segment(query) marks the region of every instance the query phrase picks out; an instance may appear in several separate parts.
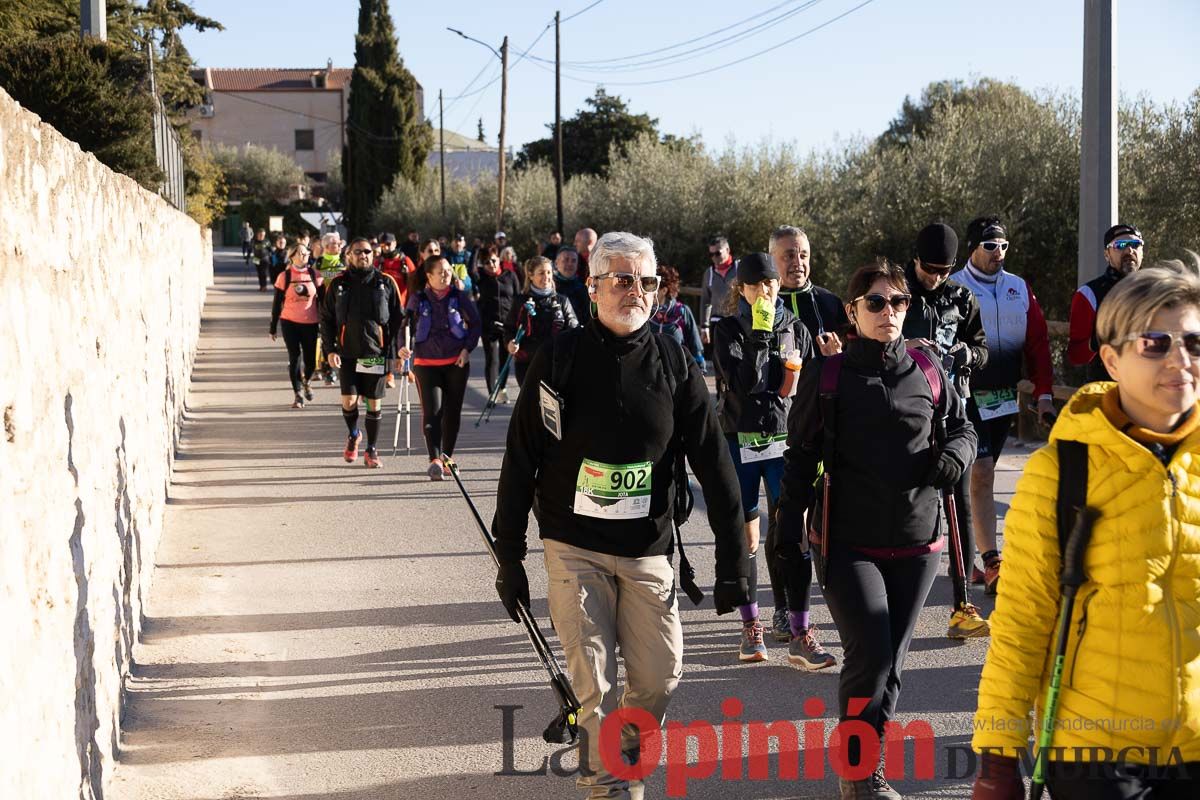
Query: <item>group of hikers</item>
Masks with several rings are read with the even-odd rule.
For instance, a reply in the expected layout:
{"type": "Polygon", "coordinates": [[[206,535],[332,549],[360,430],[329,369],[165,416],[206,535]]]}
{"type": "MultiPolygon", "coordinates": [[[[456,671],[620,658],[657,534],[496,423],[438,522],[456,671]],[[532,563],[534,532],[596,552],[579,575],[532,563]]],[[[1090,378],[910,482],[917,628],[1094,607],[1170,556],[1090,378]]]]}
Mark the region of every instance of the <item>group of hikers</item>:
{"type": "MultiPolygon", "coordinates": [[[[773,604],[769,635],[788,646],[788,662],[810,671],[836,667],[809,618],[813,581],[818,582],[843,647],[838,716],[867,723],[880,737],[897,710],[905,657],[945,549],[955,595],[946,635],[955,639],[992,636],[980,686],[973,744],[983,755],[972,796],[986,800],[1022,798],[1021,756],[1053,683],[1052,739],[1039,738],[1039,775],[1055,798],[1200,797],[1200,527],[1200,466],[1195,384],[1200,375],[1200,282],[1195,265],[1169,261],[1143,270],[1144,239],[1134,225],[1116,224],[1104,234],[1105,273],[1079,289],[1072,304],[1067,359],[1095,378],[1055,412],[1049,334],[1030,283],[1004,269],[1009,240],[1002,219],[986,215],[968,223],[964,248],[950,225],[934,222],[915,234],[912,259],[903,267],[881,259],[855,270],[842,296],[811,281],[812,244],[803,229],[785,224],[771,233],[766,251],[734,258],[723,236],[710,239],[698,319],[678,300],[679,272],[657,262],[651,241],[629,233],[581,231],[571,249],[556,241],[520,265],[503,235],[468,251],[464,238],[397,241],[393,235],[283,243],[270,330],[283,327],[296,406],[309,399],[318,342],[329,370],[337,370],[348,437],[343,457],[353,463],[361,445],[357,397],[366,399],[366,466],[381,465],[376,448],[384,392],[398,370],[409,369],[419,392],[432,481],[449,476],[473,349],[484,342],[488,392],[506,403],[504,358],[511,355],[520,392],[510,420],[492,527],[499,564],[495,588],[513,619],[530,598],[524,563],[531,510],[542,538],[551,619],[562,646],[586,738],[578,784],[593,797],[641,797],[642,783],[615,775],[600,753],[600,723],[618,707],[643,709],[661,724],[682,672],[683,636],[674,586],[675,508],[689,488],[684,459],[699,486],[716,543],[713,599],[717,614],[738,612],[740,661],[768,660],[758,602],[759,561],[764,561],[773,604]],[[1030,457],[1006,517],[1004,560],[999,553],[992,482],[1018,408],[1018,383],[1026,376],[1051,442],[1030,457]],[[1076,571],[1064,569],[1068,523],[1087,517],[1091,537],[1076,571]],[[970,599],[972,583],[998,598],[989,620],[970,599]],[[1059,593],[1060,574],[1084,575],[1076,596],[1059,593]],[[626,670],[624,693],[616,695],[618,649],[626,670]],[[1144,716],[1158,721],[1152,730],[1119,722],[1144,716]],[[704,376],[710,366],[716,381],[715,402],[704,376]],[[767,530],[759,530],[765,488],[767,530]]],[[[842,798],[899,798],[884,774],[882,751],[871,775],[840,781],[842,798]]],[[[622,758],[637,762],[639,733],[622,731],[622,758]]],[[[851,737],[845,751],[851,766],[864,756],[860,741],[851,737]]]]}

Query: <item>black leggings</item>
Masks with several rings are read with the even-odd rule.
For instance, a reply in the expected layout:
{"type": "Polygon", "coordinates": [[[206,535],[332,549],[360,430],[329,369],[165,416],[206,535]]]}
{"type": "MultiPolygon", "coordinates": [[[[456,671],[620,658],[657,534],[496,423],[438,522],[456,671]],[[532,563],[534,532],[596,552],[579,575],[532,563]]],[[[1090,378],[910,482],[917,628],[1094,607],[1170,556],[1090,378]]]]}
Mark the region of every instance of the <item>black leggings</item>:
{"type": "MultiPolygon", "coordinates": [[[[918,617],[933,583],[939,564],[940,553],[893,559],[876,559],[848,549],[837,549],[830,554],[824,594],[844,647],[844,660],[839,683],[840,720],[861,719],[873,728],[883,742],[884,724],[893,718],[901,688],[901,673],[918,617]],[[860,713],[850,716],[848,709],[852,698],[867,698],[867,703],[860,713]]],[[[854,765],[860,762],[860,740],[855,736],[845,745],[848,763],[854,765]]]]}
{"type": "MultiPolygon", "coordinates": [[[[489,397],[495,389],[500,368],[508,356],[506,349],[507,338],[500,334],[485,334],[481,338],[481,344],[485,358],[485,380],[489,397]]],[[[506,374],[500,388],[505,390],[509,375],[506,374]]]]}
{"type": "MultiPolygon", "coordinates": [[[[1104,763],[1079,763],[1050,761],[1047,767],[1047,786],[1053,800],[1185,800],[1200,796],[1200,763],[1194,762],[1150,767],[1143,765],[1104,763]]],[[[1161,759],[1166,761],[1167,753],[1160,753],[1161,759]]]]}
{"type": "Polygon", "coordinates": [[[280,320],[281,332],[287,348],[288,356],[288,371],[293,391],[300,394],[304,384],[310,380],[315,370],[317,341],[320,327],[316,323],[310,324],[298,323],[287,320],[280,320]]]}
{"type": "Polygon", "coordinates": [[[255,267],[257,274],[260,290],[267,288],[269,266],[267,262],[263,261],[255,261],[255,267]]]}
{"type": "Polygon", "coordinates": [[[430,459],[438,458],[439,451],[449,455],[453,453],[460,426],[461,413],[469,374],[469,367],[447,366],[427,366],[414,364],[412,370],[415,377],[423,413],[423,430],[430,459]]]}

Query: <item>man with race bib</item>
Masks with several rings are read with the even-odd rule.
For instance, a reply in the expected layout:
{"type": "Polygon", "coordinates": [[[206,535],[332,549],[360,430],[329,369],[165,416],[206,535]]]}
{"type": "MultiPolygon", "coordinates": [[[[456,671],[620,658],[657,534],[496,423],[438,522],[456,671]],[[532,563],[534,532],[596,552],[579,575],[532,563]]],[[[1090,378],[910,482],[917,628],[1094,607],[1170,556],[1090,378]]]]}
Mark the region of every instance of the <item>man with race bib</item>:
{"type": "MultiPolygon", "coordinates": [[[[529,605],[529,586],[523,565],[529,511],[534,510],[544,547],[550,614],[564,651],[571,683],[582,705],[578,723],[585,735],[578,786],[592,797],[641,798],[641,782],[617,778],[600,756],[601,722],[618,707],[643,710],[661,725],[682,672],[682,630],[671,559],[676,492],[686,490],[677,480],[677,455],[683,452],[704,493],[709,524],[716,538],[715,607],[722,614],[748,603],[748,567],[737,478],[722,431],[699,368],[674,339],[651,332],[648,321],[660,281],[651,242],[628,233],[606,233],[592,249],[587,286],[598,313],[585,327],[563,331],[540,349],[531,362],[509,426],[493,528],[500,565],[496,583],[502,602],[515,620],[517,603],[529,605]],[[618,645],[627,671],[624,693],[616,692],[618,645]]],[[[639,757],[636,729],[622,731],[621,749],[630,764],[639,757]]]]}
{"type": "Polygon", "coordinates": [[[998,217],[978,217],[967,226],[968,261],[963,269],[951,275],[951,280],[968,288],[977,300],[986,338],[988,353],[985,367],[971,375],[967,414],[978,434],[978,456],[971,470],[970,492],[975,539],[984,567],[985,593],[995,595],[1001,561],[997,545],[997,523],[993,490],[995,466],[1018,409],[1017,384],[1022,376],[1022,356],[1029,366],[1039,417],[1053,416],[1052,389],[1053,376],[1047,327],[1043,312],[1027,281],[1003,269],[1009,241],[998,217]]]}

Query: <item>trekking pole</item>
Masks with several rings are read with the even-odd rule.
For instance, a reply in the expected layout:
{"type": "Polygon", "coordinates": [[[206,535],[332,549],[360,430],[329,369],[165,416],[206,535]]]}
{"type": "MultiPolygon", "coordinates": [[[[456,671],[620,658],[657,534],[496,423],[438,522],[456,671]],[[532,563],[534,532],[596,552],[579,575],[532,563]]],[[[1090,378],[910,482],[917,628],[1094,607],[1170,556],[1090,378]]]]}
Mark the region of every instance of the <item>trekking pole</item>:
{"type": "MultiPolygon", "coordinates": [[[[411,358],[401,361],[401,370],[402,382],[398,398],[397,417],[394,431],[392,456],[395,457],[398,447],[398,443],[400,423],[400,417],[404,414],[406,423],[406,455],[411,450],[410,441],[410,429],[408,413],[408,386],[411,379],[411,358]]],[[[406,326],[405,333],[405,350],[409,345],[409,332],[406,326]]]]}
{"type": "MultiPolygon", "coordinates": [[[[497,398],[502,386],[505,384],[508,372],[516,353],[510,353],[498,374],[494,387],[485,405],[475,423],[475,427],[479,427],[482,422],[490,421],[490,416],[496,405],[497,398]]],[[[512,343],[519,345],[525,333],[525,326],[520,326],[512,343]]],[[[529,317],[535,316],[536,312],[531,300],[525,303],[525,309],[529,317]]]]}
{"type": "Polygon", "coordinates": [[[943,491],[943,498],[950,531],[950,538],[951,558],[955,576],[955,587],[961,594],[963,604],[968,603],[967,582],[958,522],[956,501],[952,487],[950,490],[943,491]]]}
{"type": "MultiPolygon", "coordinates": [[[[525,630],[526,634],[550,680],[550,685],[559,702],[559,712],[543,731],[543,739],[549,743],[574,743],[578,735],[578,715],[581,710],[581,705],[572,688],[568,678],[561,669],[553,652],[528,607],[522,603],[517,602],[517,615],[525,630]]],[[[500,564],[492,535],[462,482],[456,463],[451,457],[439,452],[439,457],[449,470],[473,516],[485,545],[498,569],[500,564]]]]}
{"type": "Polygon", "coordinates": [[[1080,586],[1087,580],[1083,565],[1084,557],[1095,521],[1100,516],[1098,511],[1086,506],[1079,509],[1063,551],[1061,570],[1059,580],[1062,591],[1057,627],[1056,651],[1050,682],[1047,689],[1038,740],[1038,751],[1029,792],[1029,800],[1040,800],[1045,789],[1046,771],[1049,750],[1053,741],[1054,729],[1074,599],[1080,586]]]}

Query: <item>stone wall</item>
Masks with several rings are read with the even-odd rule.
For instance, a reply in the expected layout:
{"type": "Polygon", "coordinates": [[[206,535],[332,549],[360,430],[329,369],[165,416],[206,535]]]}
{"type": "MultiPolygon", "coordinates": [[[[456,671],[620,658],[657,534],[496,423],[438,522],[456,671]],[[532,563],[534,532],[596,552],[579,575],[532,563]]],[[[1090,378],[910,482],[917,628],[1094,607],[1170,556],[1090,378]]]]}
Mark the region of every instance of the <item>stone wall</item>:
{"type": "Polygon", "coordinates": [[[212,278],[211,237],[188,217],[123,175],[115,174],[0,90],[0,400],[4,429],[0,444],[0,614],[3,625],[0,665],[0,798],[99,798],[117,750],[123,684],[139,632],[161,528],[171,466],[199,332],[201,309],[212,278]]]}

